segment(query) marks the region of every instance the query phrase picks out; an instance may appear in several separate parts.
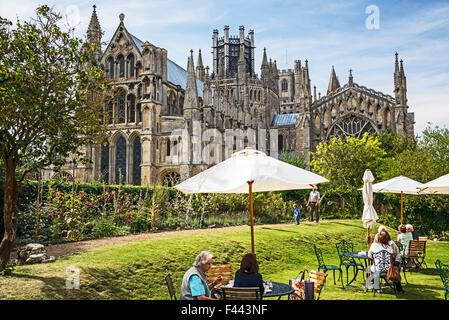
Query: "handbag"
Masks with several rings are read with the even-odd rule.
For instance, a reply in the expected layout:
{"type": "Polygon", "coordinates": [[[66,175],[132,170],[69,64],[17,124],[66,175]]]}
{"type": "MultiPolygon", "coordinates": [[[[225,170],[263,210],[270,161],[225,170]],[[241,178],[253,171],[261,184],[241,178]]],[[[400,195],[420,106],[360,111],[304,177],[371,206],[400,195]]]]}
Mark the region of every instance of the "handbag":
{"type": "Polygon", "coordinates": [[[295,291],[293,293],[289,295],[289,300],[314,300],[314,282],[310,281],[309,274],[308,270],[306,268],[304,271],[300,272],[299,273],[296,278],[290,279],[289,283],[295,291]],[[305,274],[307,271],[308,277],[307,275],[307,280],[303,279],[305,278],[305,274]],[[302,274],[301,278],[298,281],[298,277],[302,274]]]}
{"type": "Polygon", "coordinates": [[[391,254],[390,259],[390,263],[389,268],[387,274],[387,279],[397,283],[401,281],[401,277],[399,269],[393,262],[393,258],[391,254]]]}

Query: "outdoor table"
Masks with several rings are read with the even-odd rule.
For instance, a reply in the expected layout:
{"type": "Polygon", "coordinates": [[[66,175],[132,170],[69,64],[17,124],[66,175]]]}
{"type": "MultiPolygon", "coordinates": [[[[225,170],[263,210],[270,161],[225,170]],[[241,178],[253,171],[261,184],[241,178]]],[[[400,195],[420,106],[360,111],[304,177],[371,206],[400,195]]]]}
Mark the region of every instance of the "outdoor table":
{"type": "Polygon", "coordinates": [[[264,298],[273,297],[279,297],[278,300],[280,300],[283,295],[288,295],[293,293],[294,289],[288,284],[286,284],[278,282],[272,282],[272,285],[271,292],[267,292],[265,291],[263,295],[264,298]]]}
{"type": "MultiPolygon", "coordinates": [[[[278,297],[278,300],[280,300],[282,296],[287,295],[294,293],[294,289],[288,284],[286,284],[278,282],[272,282],[272,286],[271,291],[267,292],[267,287],[268,286],[264,285],[265,290],[263,296],[261,297],[265,298],[278,297]]],[[[221,292],[221,287],[215,289],[220,292],[221,292]]],[[[226,285],[227,284],[223,285],[226,286],[226,285]]]]}
{"type": "MultiPolygon", "coordinates": [[[[345,252],[344,255],[348,257],[355,258],[359,259],[359,260],[363,259],[364,260],[365,270],[368,268],[368,259],[369,261],[368,253],[366,252],[359,252],[355,251],[357,252],[345,252]]],[[[355,280],[358,273],[358,269],[356,266],[355,271],[355,273],[353,279],[346,285],[349,285],[355,280]]]]}

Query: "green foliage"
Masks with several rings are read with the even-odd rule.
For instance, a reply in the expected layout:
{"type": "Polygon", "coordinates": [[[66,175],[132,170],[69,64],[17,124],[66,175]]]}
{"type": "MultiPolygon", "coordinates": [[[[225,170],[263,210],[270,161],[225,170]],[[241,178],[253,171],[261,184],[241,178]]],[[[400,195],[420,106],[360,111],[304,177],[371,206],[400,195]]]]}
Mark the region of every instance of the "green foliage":
{"type": "Polygon", "coordinates": [[[305,160],[305,154],[301,153],[298,157],[294,152],[282,151],[279,157],[279,160],[283,161],[292,165],[305,169],[307,165],[307,163],[305,160]]]}
{"type": "Polygon", "coordinates": [[[334,187],[342,187],[348,189],[360,188],[363,184],[362,179],[365,169],[370,168],[374,175],[378,170],[386,153],[381,147],[381,144],[378,138],[365,133],[361,139],[348,136],[346,139],[336,138],[321,142],[317,147],[315,152],[311,154],[313,158],[310,164],[314,172],[324,176],[330,181],[330,185],[334,187]]]}

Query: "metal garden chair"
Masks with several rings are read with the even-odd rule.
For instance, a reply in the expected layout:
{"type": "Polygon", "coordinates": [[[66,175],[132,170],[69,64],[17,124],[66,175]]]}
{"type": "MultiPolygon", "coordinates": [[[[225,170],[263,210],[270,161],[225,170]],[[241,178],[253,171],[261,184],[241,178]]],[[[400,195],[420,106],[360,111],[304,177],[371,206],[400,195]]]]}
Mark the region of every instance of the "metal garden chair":
{"type": "Polygon", "coordinates": [[[168,274],[165,276],[165,280],[167,285],[171,300],[177,300],[175,291],[171,276],[172,275],[168,274]]]}
{"type": "Polygon", "coordinates": [[[336,245],[337,251],[340,261],[340,269],[342,265],[346,268],[347,280],[346,286],[347,285],[349,285],[348,268],[352,267],[354,271],[354,277],[355,279],[359,270],[362,271],[362,274],[365,280],[365,274],[364,276],[365,269],[364,265],[360,262],[356,262],[354,258],[343,255],[347,252],[354,252],[353,243],[345,240],[340,240],[336,245]]]}
{"type": "Polygon", "coordinates": [[[438,258],[435,263],[436,268],[440,276],[442,281],[445,288],[445,300],[447,300],[447,297],[449,293],[449,265],[442,263],[438,258]]]}
{"type": "MultiPolygon", "coordinates": [[[[391,254],[386,250],[381,250],[381,251],[373,253],[372,252],[373,258],[373,265],[374,265],[376,269],[380,271],[380,274],[379,279],[383,279],[394,291],[395,295],[397,295],[396,286],[389,281],[388,282],[387,275],[390,264],[391,258],[391,254]]],[[[373,294],[375,297],[375,290],[373,286],[373,294]]]]}
{"type": "Polygon", "coordinates": [[[338,270],[339,272],[339,280],[341,279],[342,286],[344,290],[342,271],[341,267],[334,265],[326,265],[322,254],[322,250],[319,248],[314,244],[313,245],[314,250],[318,263],[318,271],[323,270],[324,273],[327,273],[328,269],[333,271],[334,282],[334,286],[336,284],[335,277],[335,271],[338,270]]]}

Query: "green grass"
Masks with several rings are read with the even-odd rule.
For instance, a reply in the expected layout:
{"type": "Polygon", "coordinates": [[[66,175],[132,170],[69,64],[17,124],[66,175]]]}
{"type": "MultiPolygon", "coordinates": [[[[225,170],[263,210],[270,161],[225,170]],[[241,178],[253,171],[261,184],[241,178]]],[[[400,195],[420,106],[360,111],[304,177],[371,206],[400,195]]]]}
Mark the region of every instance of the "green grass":
{"type": "MultiPolygon", "coordinates": [[[[4,277],[0,276],[0,299],[170,299],[164,278],[167,273],[171,273],[178,297],[183,274],[192,264],[197,254],[203,250],[208,250],[214,255],[213,264],[231,263],[237,269],[243,254],[250,251],[250,228],[242,229],[180,235],[172,235],[167,237],[128,243],[89,250],[57,261],[53,263],[16,267],[12,275],[4,277]],[[77,266],[80,271],[80,289],[67,290],[65,284],[67,276],[66,271],[67,266],[77,266]]],[[[255,248],[260,267],[260,272],[264,278],[286,283],[304,269],[316,269],[317,263],[312,246],[314,244],[321,248],[327,264],[338,264],[338,258],[334,244],[341,239],[352,240],[356,250],[367,249],[364,240],[366,232],[360,221],[350,220],[334,220],[325,223],[275,226],[265,225],[255,227],[255,248]]],[[[382,295],[374,297],[371,292],[365,292],[361,275],[346,289],[342,289],[338,282],[334,285],[332,272],[328,277],[326,286],[321,295],[321,300],[363,300],[400,299],[427,300],[444,299],[444,292],[441,280],[436,272],[434,263],[436,259],[449,263],[449,243],[429,241],[426,258],[427,268],[417,272],[407,273],[408,285],[403,282],[405,293],[396,298],[391,289],[386,288],[382,295]]]]}

